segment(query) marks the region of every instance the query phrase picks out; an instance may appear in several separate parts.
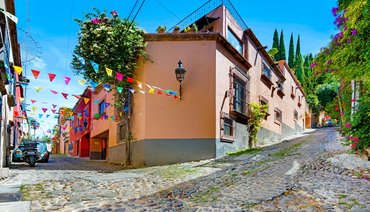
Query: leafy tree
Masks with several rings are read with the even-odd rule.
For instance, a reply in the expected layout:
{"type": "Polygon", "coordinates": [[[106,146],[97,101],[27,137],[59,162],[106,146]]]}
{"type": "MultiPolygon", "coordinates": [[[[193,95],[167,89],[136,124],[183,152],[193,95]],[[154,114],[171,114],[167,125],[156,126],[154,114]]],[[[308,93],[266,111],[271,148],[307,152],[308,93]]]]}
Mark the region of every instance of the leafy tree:
{"type": "Polygon", "coordinates": [[[273,38],[273,42],[272,49],[274,49],[274,48],[278,50],[278,54],[275,54],[274,58],[276,61],[280,60],[280,54],[279,56],[280,48],[279,37],[277,29],[275,29],[273,38]]]}
{"type": "Polygon", "coordinates": [[[269,50],[268,53],[270,56],[270,57],[274,58],[277,53],[278,53],[278,49],[274,48],[273,48],[269,50]]]}
{"type": "Polygon", "coordinates": [[[285,48],[284,39],[283,30],[281,30],[280,38],[279,49],[279,60],[286,60],[286,52],[285,48]]]}
{"type": "Polygon", "coordinates": [[[120,18],[115,11],[111,11],[112,17],[108,17],[104,12],[94,9],[95,13],[87,13],[84,20],[74,19],[79,24],[80,28],[77,44],[74,51],[75,55],[72,62],[72,66],[76,73],[83,76],[87,80],[102,83],[108,83],[117,87],[123,87],[122,92],[115,92],[115,106],[122,116],[114,120],[123,121],[127,127],[126,156],[126,164],[131,164],[131,151],[130,143],[131,135],[130,114],[132,109],[131,94],[128,89],[132,87],[131,83],[125,80],[120,81],[116,79],[114,73],[113,75],[106,73],[106,68],[122,73],[126,77],[133,77],[135,71],[138,67],[140,57],[146,59],[145,45],[144,40],[144,31],[136,26],[136,24],[129,20],[120,18]],[[89,60],[100,65],[96,72],[89,60]],[[86,63],[82,62],[79,57],[85,58],[86,63]]]}
{"type": "Polygon", "coordinates": [[[317,86],[316,93],[321,106],[324,108],[337,97],[338,87],[339,89],[339,84],[340,83],[332,81],[334,82],[331,82],[323,84],[317,86]]]}
{"type": "Polygon", "coordinates": [[[294,53],[294,46],[293,33],[292,33],[290,38],[289,47],[288,59],[288,63],[289,67],[294,67],[295,56],[294,53]]]}

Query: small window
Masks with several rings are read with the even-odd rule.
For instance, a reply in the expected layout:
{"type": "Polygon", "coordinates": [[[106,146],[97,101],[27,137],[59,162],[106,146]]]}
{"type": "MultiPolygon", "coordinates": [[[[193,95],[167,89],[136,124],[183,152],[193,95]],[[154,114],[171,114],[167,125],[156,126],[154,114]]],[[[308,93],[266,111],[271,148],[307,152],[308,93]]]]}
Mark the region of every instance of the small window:
{"type": "Polygon", "coordinates": [[[291,98],[294,99],[295,97],[295,92],[293,84],[291,87],[291,98]]]}
{"type": "Polygon", "coordinates": [[[262,65],[262,74],[268,78],[269,79],[273,78],[272,77],[271,70],[268,65],[267,66],[265,62],[263,62],[262,65]]]}
{"type": "Polygon", "coordinates": [[[226,142],[233,142],[234,140],[234,139],[235,121],[229,117],[229,114],[225,113],[223,113],[221,117],[221,136],[220,134],[221,141],[226,142]]]}
{"type": "Polygon", "coordinates": [[[298,113],[295,109],[294,112],[294,120],[298,120],[298,113]]]}
{"type": "Polygon", "coordinates": [[[104,100],[100,103],[99,104],[99,114],[104,114],[105,112],[105,101],[104,100]]]}
{"type": "Polygon", "coordinates": [[[282,111],[280,109],[276,108],[274,110],[274,117],[275,117],[274,119],[275,123],[280,124],[281,124],[282,120],[282,111]]]}
{"type": "Polygon", "coordinates": [[[242,43],[237,37],[231,30],[229,27],[228,30],[227,39],[230,44],[242,55],[243,55],[243,48],[242,43]]]}
{"type": "Polygon", "coordinates": [[[224,135],[232,137],[233,135],[233,120],[229,118],[224,118],[224,126],[223,124],[224,135]]]}

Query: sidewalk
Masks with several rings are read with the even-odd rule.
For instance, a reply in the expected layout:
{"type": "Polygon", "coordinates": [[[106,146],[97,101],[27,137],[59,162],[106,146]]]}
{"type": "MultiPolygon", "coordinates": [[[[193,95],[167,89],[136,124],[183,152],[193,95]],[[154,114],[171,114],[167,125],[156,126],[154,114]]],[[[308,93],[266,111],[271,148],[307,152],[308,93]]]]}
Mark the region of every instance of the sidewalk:
{"type": "Polygon", "coordinates": [[[0,211],[5,212],[26,212],[30,211],[30,206],[31,202],[29,201],[21,201],[22,197],[20,192],[20,188],[23,181],[15,179],[10,176],[8,178],[0,181],[0,211]]]}

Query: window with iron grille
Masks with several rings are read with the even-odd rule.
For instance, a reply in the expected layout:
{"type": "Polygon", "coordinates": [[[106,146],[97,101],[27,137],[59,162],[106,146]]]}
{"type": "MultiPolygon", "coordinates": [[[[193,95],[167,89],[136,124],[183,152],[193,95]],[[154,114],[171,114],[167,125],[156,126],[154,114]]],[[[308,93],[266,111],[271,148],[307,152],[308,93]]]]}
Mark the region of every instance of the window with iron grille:
{"type": "Polygon", "coordinates": [[[119,139],[121,140],[126,139],[127,129],[126,125],[123,123],[119,125],[119,139]]]}
{"type": "Polygon", "coordinates": [[[274,118],[275,116],[274,120],[276,124],[277,122],[279,125],[282,121],[282,111],[280,109],[276,108],[274,110],[274,118]]]}
{"type": "Polygon", "coordinates": [[[229,118],[226,118],[225,116],[224,121],[223,129],[224,131],[224,135],[229,136],[233,136],[233,120],[229,118]]]}
{"type": "Polygon", "coordinates": [[[233,142],[235,137],[234,138],[235,132],[235,120],[234,120],[226,113],[222,113],[220,119],[221,123],[220,127],[221,131],[220,137],[222,142],[233,142]]]}
{"type": "Polygon", "coordinates": [[[236,111],[240,113],[245,114],[246,110],[246,92],[245,85],[246,87],[246,82],[234,76],[234,102],[233,107],[234,111],[236,111]]]}

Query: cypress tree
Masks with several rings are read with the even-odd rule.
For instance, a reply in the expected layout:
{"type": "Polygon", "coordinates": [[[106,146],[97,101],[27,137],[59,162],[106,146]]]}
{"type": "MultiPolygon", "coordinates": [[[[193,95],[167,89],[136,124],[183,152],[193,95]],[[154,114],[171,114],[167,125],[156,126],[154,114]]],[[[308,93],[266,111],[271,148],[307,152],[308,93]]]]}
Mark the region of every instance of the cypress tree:
{"type": "Polygon", "coordinates": [[[296,49],[295,62],[296,60],[295,65],[301,65],[297,62],[299,61],[297,60],[302,61],[302,56],[300,50],[300,37],[298,34],[297,46],[296,44],[296,49]]]}
{"type": "Polygon", "coordinates": [[[276,60],[280,60],[280,55],[279,57],[280,53],[279,42],[279,37],[277,29],[275,29],[273,39],[273,43],[272,48],[276,48],[278,51],[279,52],[275,54],[274,59],[276,60]]]}
{"type": "Polygon", "coordinates": [[[295,69],[295,74],[298,80],[301,84],[301,85],[305,87],[306,85],[306,81],[305,81],[306,79],[304,71],[304,65],[302,57],[298,57],[296,60],[295,69]]]}
{"type": "Polygon", "coordinates": [[[293,34],[292,32],[290,39],[289,47],[289,51],[288,55],[289,53],[288,63],[289,67],[293,67],[294,65],[295,56],[294,53],[294,47],[293,34]]]}
{"type": "Polygon", "coordinates": [[[284,40],[283,30],[281,30],[280,38],[279,51],[280,56],[279,60],[286,60],[286,51],[285,47],[284,40]]]}

